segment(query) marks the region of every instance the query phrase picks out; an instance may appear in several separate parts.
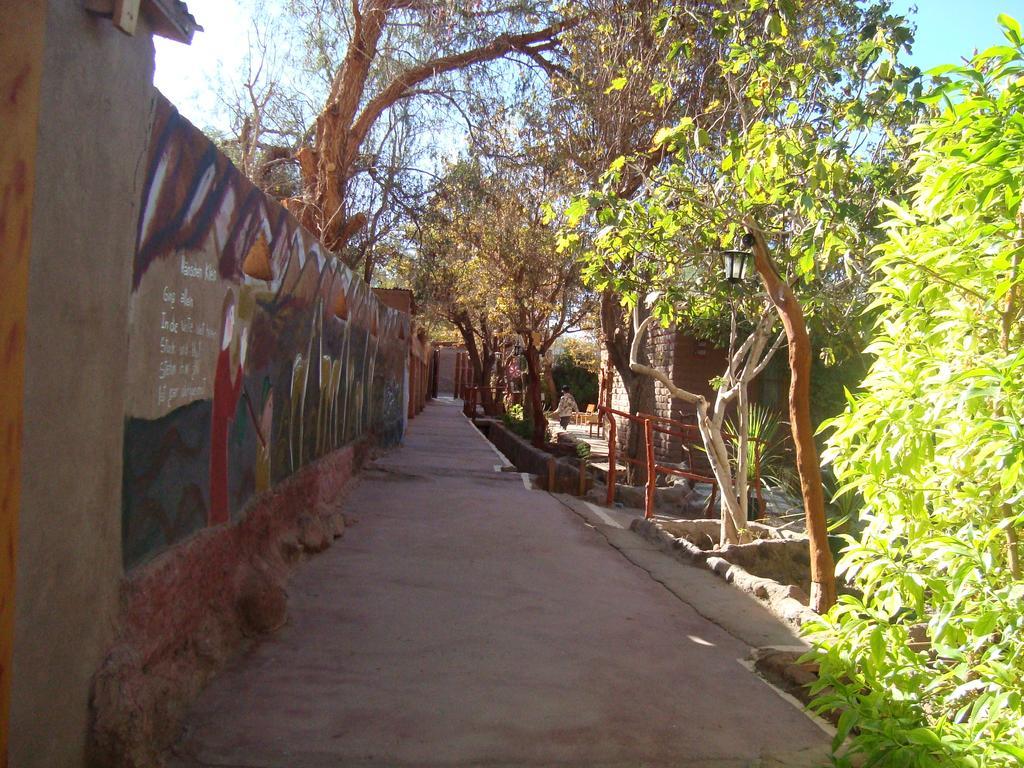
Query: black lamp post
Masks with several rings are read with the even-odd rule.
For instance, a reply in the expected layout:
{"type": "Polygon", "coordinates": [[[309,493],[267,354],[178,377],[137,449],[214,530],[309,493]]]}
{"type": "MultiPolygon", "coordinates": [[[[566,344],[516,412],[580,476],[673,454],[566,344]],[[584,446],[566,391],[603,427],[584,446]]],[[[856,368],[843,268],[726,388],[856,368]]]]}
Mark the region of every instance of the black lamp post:
{"type": "MultiPolygon", "coordinates": [[[[732,284],[738,283],[745,277],[748,264],[752,255],[751,250],[726,250],[721,252],[727,281],[732,284]]],[[[742,237],[742,244],[745,249],[750,249],[753,244],[753,237],[748,233],[742,237]]]]}

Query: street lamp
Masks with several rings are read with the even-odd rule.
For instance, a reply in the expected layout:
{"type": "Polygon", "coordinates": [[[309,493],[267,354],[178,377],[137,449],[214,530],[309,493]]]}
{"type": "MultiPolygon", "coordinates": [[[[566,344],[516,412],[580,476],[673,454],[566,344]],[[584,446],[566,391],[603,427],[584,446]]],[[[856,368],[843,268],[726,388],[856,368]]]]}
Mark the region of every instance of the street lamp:
{"type": "MultiPolygon", "coordinates": [[[[725,250],[721,252],[727,281],[732,284],[738,283],[745,277],[751,254],[750,250],[725,250]]],[[[742,237],[742,246],[746,249],[750,249],[753,245],[753,236],[748,233],[742,237]]]]}

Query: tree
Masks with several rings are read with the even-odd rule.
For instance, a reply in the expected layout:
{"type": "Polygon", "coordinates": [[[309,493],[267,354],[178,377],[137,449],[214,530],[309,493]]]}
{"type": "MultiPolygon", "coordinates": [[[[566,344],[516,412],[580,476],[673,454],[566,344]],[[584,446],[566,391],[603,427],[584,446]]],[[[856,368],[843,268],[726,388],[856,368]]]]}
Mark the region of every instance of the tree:
{"type": "MultiPolygon", "coordinates": [[[[567,76],[554,78],[553,133],[558,134],[581,175],[591,183],[619,157],[631,158],[616,179],[618,196],[627,198],[639,192],[647,174],[663,161],[669,146],[653,140],[657,131],[682,119],[690,119],[705,141],[721,147],[738,127],[780,113],[799,99],[813,109],[817,95],[837,91],[836,84],[849,74],[846,104],[857,115],[865,112],[855,95],[865,71],[884,68],[894,91],[906,87],[906,79],[886,51],[899,46],[900,25],[886,13],[886,3],[875,3],[866,8],[852,0],[830,0],[824,3],[698,0],[676,3],[606,1],[591,4],[595,11],[561,37],[569,60],[567,76]],[[852,72],[859,61],[862,72],[852,72]]],[[[608,360],[623,382],[631,413],[653,408],[653,391],[648,378],[632,372],[629,357],[634,329],[630,311],[622,311],[622,298],[609,283],[598,280],[603,341],[608,360]]],[[[635,459],[641,446],[635,434],[628,434],[626,453],[635,459]]],[[[870,100],[886,101],[883,87],[870,88],[870,100]]]]}
{"type": "Polygon", "coordinates": [[[846,491],[863,497],[860,540],[849,537],[839,568],[856,592],[845,596],[811,633],[820,672],[815,708],[842,711],[834,747],[841,750],[848,734],[850,749],[839,758],[843,766],[858,754],[881,766],[1019,766],[1024,759],[1024,633],[1024,589],[1019,560],[1019,530],[1024,521],[1024,346],[1024,277],[1020,269],[1024,251],[1024,93],[1024,37],[1016,20],[1001,16],[1007,43],[976,56],[968,66],[937,68],[937,88],[925,99],[935,110],[915,131],[914,196],[907,204],[891,202],[872,292],[878,313],[870,349],[876,358],[858,394],[851,395],[847,411],[832,422],[827,455],[846,491]]]}
{"type": "MultiPolygon", "coordinates": [[[[687,114],[704,115],[708,106],[721,99],[724,87],[715,63],[722,54],[720,42],[712,37],[712,26],[704,22],[721,3],[706,0],[666,3],[655,0],[597,0],[585,4],[590,12],[581,16],[581,22],[561,36],[566,55],[564,67],[550,75],[549,133],[584,187],[595,183],[617,157],[634,156],[639,161],[617,179],[616,193],[625,199],[636,193],[647,171],[655,167],[665,155],[661,147],[648,152],[657,130],[687,114]]],[[[630,311],[623,311],[620,294],[607,285],[599,291],[598,318],[610,376],[613,369],[622,382],[629,413],[650,412],[654,407],[654,383],[629,367],[635,330],[630,311]]],[[[626,457],[639,459],[643,451],[643,433],[632,421],[624,423],[620,432],[626,457]]],[[[635,464],[627,464],[627,478],[635,480],[638,470],[635,464]]],[[[642,346],[638,352],[643,361],[647,352],[642,346]]]]}
{"type": "MultiPolygon", "coordinates": [[[[573,255],[560,252],[557,246],[557,221],[552,221],[541,204],[559,185],[557,165],[546,161],[542,148],[518,146],[511,141],[491,159],[464,160],[448,169],[445,183],[430,202],[430,213],[421,221],[419,284],[422,294],[462,330],[465,339],[475,336],[496,353],[496,339],[514,335],[520,339],[527,359],[528,403],[535,441],[542,442],[546,426],[541,394],[543,357],[559,337],[579,327],[593,306],[580,280],[580,267],[573,255]],[[469,324],[475,320],[478,326],[469,331],[469,324]]],[[[491,369],[482,363],[477,372],[480,386],[488,387],[491,369]]]]}
{"type": "Polygon", "coordinates": [[[265,0],[252,0],[249,10],[252,21],[247,37],[248,46],[239,72],[226,73],[216,84],[217,97],[228,118],[228,130],[206,129],[212,139],[250,180],[265,192],[279,199],[295,195],[299,190],[299,181],[293,155],[299,148],[311,114],[315,114],[315,88],[308,87],[313,74],[306,71],[292,52],[292,35],[278,31],[289,28],[288,21],[277,5],[265,0]]]}
{"type": "Polygon", "coordinates": [[[316,118],[310,142],[297,153],[305,194],[289,203],[306,225],[318,233],[322,241],[330,250],[339,250],[366,224],[366,213],[352,208],[348,195],[351,182],[358,172],[360,150],[374,125],[386,112],[400,102],[424,93],[423,85],[437,81],[441,76],[515,53],[541,59],[558,35],[574,22],[545,13],[539,8],[483,2],[468,10],[440,3],[419,4],[403,0],[354,0],[351,9],[351,34],[344,57],[332,79],[325,103],[316,118]],[[379,88],[367,91],[385,31],[396,26],[414,28],[415,34],[406,40],[413,61],[395,71],[379,83],[379,88]],[[547,16],[539,27],[530,28],[526,19],[547,16]]]}
{"type": "Polygon", "coordinates": [[[280,198],[323,243],[369,282],[378,266],[392,257],[434,180],[432,170],[436,134],[449,130],[454,118],[470,120],[467,104],[493,85],[488,81],[476,84],[487,64],[501,58],[544,63],[557,47],[558,35],[577,21],[560,15],[539,2],[507,3],[490,0],[467,7],[442,0],[425,3],[391,0],[252,0],[254,23],[245,73],[221,89],[234,135],[221,142],[254,183],[280,198]]]}
{"type": "MultiPolygon", "coordinates": [[[[622,180],[645,166],[645,158],[620,158],[613,162],[600,190],[578,199],[570,209],[577,223],[593,209],[589,232],[567,234],[567,244],[588,233],[595,245],[588,255],[587,280],[599,290],[613,289],[631,307],[641,306],[648,291],[659,290],[651,320],[636,323],[642,329],[655,320],[676,322],[696,333],[713,336],[721,332],[721,318],[732,315],[729,366],[720,381],[715,409],[696,395],[669,386],[674,395],[693,404],[722,494],[722,542],[733,541],[746,507],[743,466],[731,467],[723,449],[721,412],[735,397],[740,422],[746,417],[745,386],[763,366],[759,355],[735,361],[736,352],[766,351],[774,305],[781,313],[792,346],[794,435],[803,454],[799,466],[812,553],[812,607],[822,612],[835,596],[825,529],[821,483],[807,414],[805,369],[810,348],[800,326],[806,313],[822,332],[838,325],[863,302],[864,286],[857,278],[864,273],[882,195],[898,194],[902,178],[897,139],[913,110],[908,101],[914,74],[899,65],[897,54],[911,39],[903,18],[887,14],[884,3],[864,9],[856,3],[838,1],[824,6],[782,2],[768,10],[758,1],[721,11],[717,21],[728,51],[721,64],[729,95],[710,129],[689,116],[659,131],[654,140],[664,158],[633,200],[616,193],[622,180]],[[720,251],[745,233],[754,237],[757,268],[767,290],[726,291],[714,265],[720,251]],[[736,326],[751,331],[744,342],[737,339],[736,326]]],[[[670,385],[671,381],[633,355],[630,367],[670,385]]],[[[739,450],[736,463],[742,463],[747,452],[739,450]]]]}
{"type": "MultiPolygon", "coordinates": [[[[250,8],[253,24],[242,72],[232,73],[219,86],[219,97],[230,119],[230,133],[216,131],[211,137],[252,181],[264,191],[282,201],[302,196],[303,188],[296,155],[312,140],[312,123],[325,100],[336,68],[344,55],[351,30],[350,8],[344,4],[315,0],[252,0],[250,8]]],[[[405,99],[386,111],[370,129],[360,149],[357,171],[348,188],[349,205],[365,213],[365,225],[348,240],[338,255],[369,282],[379,266],[392,266],[403,239],[405,223],[415,218],[421,198],[432,177],[424,162],[428,149],[424,137],[431,126],[445,117],[423,108],[427,99],[405,99]]],[[[398,34],[384,38],[369,88],[397,67],[403,52],[398,34]]]]}
{"type": "Polygon", "coordinates": [[[488,389],[498,352],[496,339],[502,319],[496,310],[492,275],[483,254],[485,226],[480,214],[484,200],[480,168],[466,161],[450,166],[425,208],[417,235],[417,247],[411,269],[413,286],[418,300],[429,316],[443,320],[456,328],[464,343],[473,369],[476,386],[488,389]]]}

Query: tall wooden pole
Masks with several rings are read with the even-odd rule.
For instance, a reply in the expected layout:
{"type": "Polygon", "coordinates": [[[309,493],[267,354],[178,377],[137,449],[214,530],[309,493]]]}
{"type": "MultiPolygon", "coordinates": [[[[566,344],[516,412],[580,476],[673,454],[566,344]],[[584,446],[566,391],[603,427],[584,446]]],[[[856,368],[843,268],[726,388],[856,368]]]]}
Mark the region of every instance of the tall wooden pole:
{"type": "Polygon", "coordinates": [[[836,602],[835,567],[828,541],[820,465],[810,414],[810,378],[812,350],[803,312],[788,283],[781,278],[772,261],[762,231],[750,216],[744,218],[744,225],[753,239],[754,264],[772,303],[778,312],[787,336],[791,382],[789,396],[791,429],[796,453],[796,464],[800,479],[810,551],[811,587],[811,608],[819,614],[826,611],[836,602]]]}
{"type": "Polygon", "coordinates": [[[43,57],[46,4],[40,2],[4,3],[4,19],[0,27],[0,123],[3,127],[3,138],[0,142],[0,290],[4,296],[0,302],[0,406],[0,768],[8,767],[9,749],[10,687],[13,645],[16,552],[20,496],[26,316],[39,103],[39,93],[43,57]]]}

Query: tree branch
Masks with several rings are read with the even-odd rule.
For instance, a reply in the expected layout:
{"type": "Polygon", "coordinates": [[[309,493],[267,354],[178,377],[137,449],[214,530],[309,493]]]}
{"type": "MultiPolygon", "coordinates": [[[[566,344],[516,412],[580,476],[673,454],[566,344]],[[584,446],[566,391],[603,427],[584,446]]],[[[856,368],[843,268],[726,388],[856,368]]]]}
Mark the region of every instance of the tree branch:
{"type": "Polygon", "coordinates": [[[528,46],[555,38],[562,32],[578,24],[581,18],[575,17],[541,29],[518,35],[503,34],[486,44],[464,52],[441,57],[411,68],[397,77],[364,107],[352,126],[352,134],[356,143],[360,143],[383,111],[405,96],[407,91],[418,84],[435,76],[464,68],[469,65],[494,60],[514,51],[524,51],[528,46]]]}
{"type": "Polygon", "coordinates": [[[673,397],[706,408],[707,402],[704,397],[680,388],[663,372],[657,369],[638,362],[640,345],[645,337],[648,327],[655,318],[652,314],[646,318],[636,329],[630,352],[630,367],[634,372],[651,377],[664,385],[673,397]]]}

